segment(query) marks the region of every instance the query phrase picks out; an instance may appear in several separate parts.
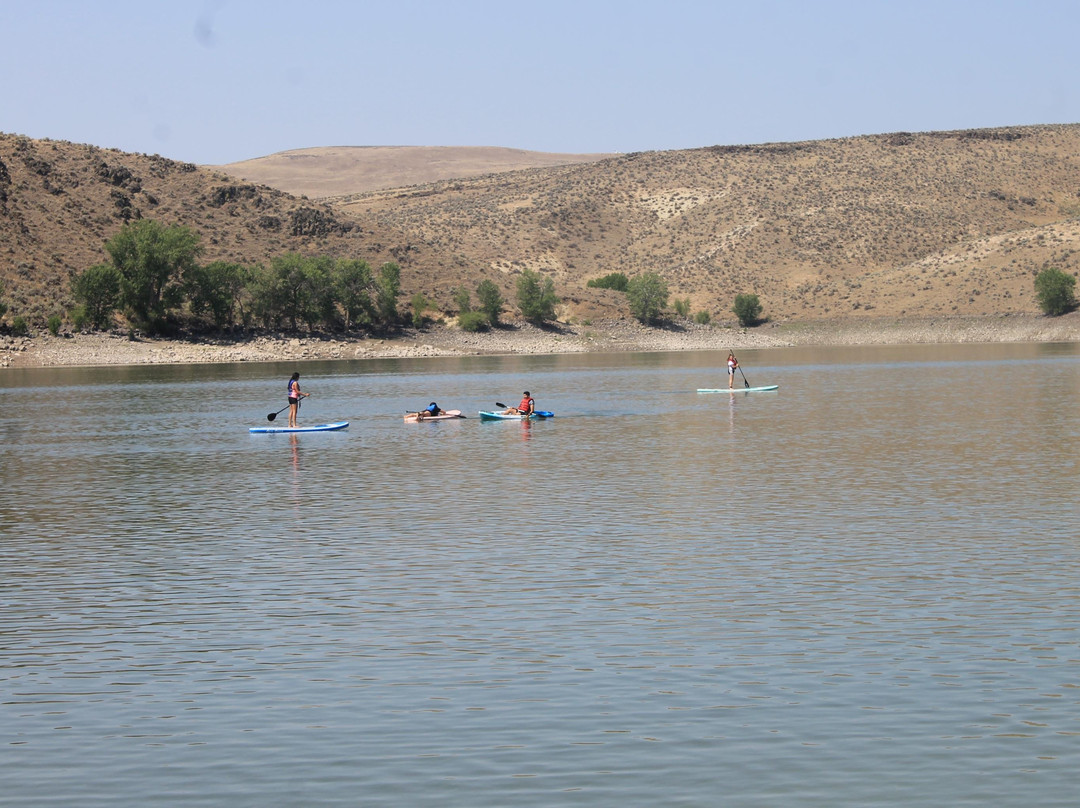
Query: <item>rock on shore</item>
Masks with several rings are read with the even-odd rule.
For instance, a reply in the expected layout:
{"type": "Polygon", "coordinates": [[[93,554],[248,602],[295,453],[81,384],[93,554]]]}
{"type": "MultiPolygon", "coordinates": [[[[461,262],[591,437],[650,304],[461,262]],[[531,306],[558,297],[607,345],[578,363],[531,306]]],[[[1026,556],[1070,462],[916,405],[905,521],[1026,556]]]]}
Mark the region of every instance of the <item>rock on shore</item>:
{"type": "Polygon", "coordinates": [[[0,367],[80,366],[321,360],[497,354],[541,354],[594,352],[716,350],[814,345],[842,345],[1080,341],[1080,311],[1058,318],[1029,315],[992,317],[916,319],[856,319],[794,323],[771,323],[752,329],[688,323],[653,329],[632,321],[618,320],[579,324],[554,324],[544,329],[522,322],[484,333],[468,333],[451,326],[434,325],[421,330],[405,329],[392,338],[365,337],[345,338],[338,335],[267,335],[230,339],[163,340],[97,333],[64,336],[0,337],[0,367]]]}

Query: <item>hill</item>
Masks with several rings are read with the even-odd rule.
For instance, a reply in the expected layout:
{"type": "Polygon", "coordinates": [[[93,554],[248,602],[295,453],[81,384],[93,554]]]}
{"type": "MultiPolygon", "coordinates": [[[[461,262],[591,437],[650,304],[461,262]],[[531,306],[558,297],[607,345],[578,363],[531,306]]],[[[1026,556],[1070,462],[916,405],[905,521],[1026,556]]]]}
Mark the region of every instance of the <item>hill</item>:
{"type": "Polygon", "coordinates": [[[735,293],[755,292],[773,322],[877,316],[929,317],[1037,312],[1031,279],[1048,264],[1076,274],[1080,261],[1080,125],[1058,125],[955,132],[898,133],[813,142],[709,147],[692,150],[630,154],[553,167],[536,167],[311,201],[194,165],[76,144],[0,134],[0,273],[12,311],[40,319],[68,305],[67,274],[106,259],[102,244],[126,222],[138,216],[189,226],[202,235],[205,259],[259,263],[289,250],[401,263],[403,297],[422,291],[452,313],[452,289],[490,277],[511,300],[517,275],[527,267],[554,278],[564,319],[627,316],[624,295],[586,287],[587,280],[611,272],[660,272],[675,295],[727,322],[735,293]]]}
{"type": "Polygon", "coordinates": [[[376,265],[390,259],[406,238],[378,223],[371,227],[342,216],[327,204],[308,201],[267,187],[237,181],[234,177],[164,158],[60,141],[40,140],[0,133],[0,282],[4,283],[10,315],[17,313],[41,324],[50,314],[71,308],[68,284],[70,274],[109,260],[103,245],[127,222],[144,216],[169,225],[185,225],[200,234],[206,262],[221,260],[249,264],[263,263],[288,251],[362,257],[376,265]]]}
{"type": "Polygon", "coordinates": [[[518,172],[335,200],[336,209],[361,221],[393,223],[433,260],[426,290],[446,301],[447,286],[467,272],[502,277],[506,289],[524,267],[550,275],[569,304],[566,313],[591,316],[618,302],[617,294],[583,288],[587,280],[616,270],[632,275],[654,270],[666,278],[674,296],[690,298],[693,307],[726,317],[736,293],[756,292],[772,319],[814,319],[859,316],[905,316],[976,315],[1037,312],[1031,280],[1048,264],[1075,274],[1080,262],[1080,125],[912,134],[901,133],[823,141],[631,154],[584,165],[518,172]]]}
{"type": "Polygon", "coordinates": [[[367,147],[325,147],[291,150],[253,159],[209,168],[247,181],[265,185],[292,194],[315,199],[430,183],[442,180],[466,178],[517,170],[593,162],[611,155],[561,154],[492,147],[371,146],[367,147]]]}

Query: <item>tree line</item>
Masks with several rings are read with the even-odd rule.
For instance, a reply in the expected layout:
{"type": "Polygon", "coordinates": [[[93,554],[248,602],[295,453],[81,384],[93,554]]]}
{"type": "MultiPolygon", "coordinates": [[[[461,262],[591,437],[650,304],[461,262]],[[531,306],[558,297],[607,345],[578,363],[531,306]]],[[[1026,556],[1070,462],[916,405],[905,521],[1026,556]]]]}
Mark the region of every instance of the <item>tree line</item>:
{"type": "MultiPolygon", "coordinates": [[[[375,269],[364,260],[288,254],[273,258],[267,266],[217,261],[203,265],[198,260],[202,253],[198,235],[184,226],[167,227],[153,220],[142,219],[126,225],[104,245],[111,261],[92,266],[71,278],[71,291],[79,306],[71,313],[75,328],[109,329],[120,311],[133,326],[152,334],[170,333],[184,321],[228,331],[238,327],[350,330],[356,328],[387,330],[399,324],[400,267],[391,261],[375,269]]],[[[624,291],[631,314],[644,324],[656,324],[664,318],[670,295],[667,283],[658,273],[648,272],[631,279],[619,271],[588,281],[588,286],[624,291]]],[[[477,288],[478,305],[473,307],[471,291],[461,286],[455,293],[459,324],[464,330],[475,331],[498,325],[504,301],[495,283],[484,279],[477,288]]],[[[517,279],[516,302],[522,317],[537,324],[553,320],[558,301],[552,280],[526,268],[517,279]]],[[[1035,283],[1037,299],[1045,314],[1055,316],[1076,309],[1075,277],[1049,267],[1038,274],[1035,283]]],[[[761,323],[762,307],[756,294],[738,294],[732,309],[742,327],[761,323]]],[[[425,310],[435,306],[419,292],[412,298],[412,324],[423,325],[425,310]]],[[[688,298],[673,301],[676,315],[690,317],[690,302],[688,298]]],[[[703,310],[692,317],[699,323],[709,323],[710,314],[703,310]]],[[[48,326],[53,333],[60,325],[57,316],[48,326]]],[[[0,318],[5,309],[0,299],[0,318]]]]}

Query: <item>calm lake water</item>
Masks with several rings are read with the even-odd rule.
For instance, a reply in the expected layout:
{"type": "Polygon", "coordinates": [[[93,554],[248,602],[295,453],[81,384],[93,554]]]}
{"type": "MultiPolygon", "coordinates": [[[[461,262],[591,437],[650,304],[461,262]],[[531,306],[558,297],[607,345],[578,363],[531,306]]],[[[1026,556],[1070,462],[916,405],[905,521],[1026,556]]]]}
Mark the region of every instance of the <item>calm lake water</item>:
{"type": "Polygon", "coordinates": [[[695,388],[725,385],[724,352],[0,371],[0,805],[21,806],[1074,806],[1080,783],[1080,344],[742,351],[740,358],[751,384],[780,384],[777,393],[698,395],[695,388]],[[303,423],[350,420],[348,431],[294,436],[248,434],[284,403],[286,378],[295,368],[312,396],[301,409],[303,423]],[[554,420],[480,423],[475,412],[518,400],[526,387],[554,420]],[[431,401],[467,412],[468,420],[410,425],[400,416],[431,401]]]}

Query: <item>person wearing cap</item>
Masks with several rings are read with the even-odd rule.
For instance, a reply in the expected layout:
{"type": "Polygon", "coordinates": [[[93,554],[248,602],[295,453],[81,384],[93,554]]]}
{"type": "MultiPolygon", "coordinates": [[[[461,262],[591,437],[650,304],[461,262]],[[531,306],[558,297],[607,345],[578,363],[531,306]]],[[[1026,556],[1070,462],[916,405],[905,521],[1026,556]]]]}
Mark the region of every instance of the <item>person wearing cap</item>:
{"type": "Polygon", "coordinates": [[[524,391],[522,400],[517,407],[510,407],[502,412],[507,415],[516,414],[525,416],[532,415],[535,411],[535,402],[531,397],[529,391],[524,391]]]}

